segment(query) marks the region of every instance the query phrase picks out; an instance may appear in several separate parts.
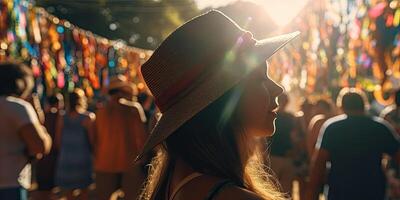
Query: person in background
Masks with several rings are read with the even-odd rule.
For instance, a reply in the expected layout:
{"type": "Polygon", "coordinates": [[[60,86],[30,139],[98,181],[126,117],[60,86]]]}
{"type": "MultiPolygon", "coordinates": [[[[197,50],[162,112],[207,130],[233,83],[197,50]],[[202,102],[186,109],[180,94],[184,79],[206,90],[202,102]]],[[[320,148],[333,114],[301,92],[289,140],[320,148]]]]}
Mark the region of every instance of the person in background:
{"type": "Polygon", "coordinates": [[[148,119],[150,120],[147,120],[146,125],[148,128],[151,127],[152,117],[157,115],[158,110],[154,102],[153,96],[152,96],[146,86],[145,88],[140,91],[137,98],[138,99],[138,103],[142,106],[145,113],[146,119],[148,119]]]}
{"type": "Polygon", "coordinates": [[[307,144],[307,149],[308,155],[311,159],[311,157],[315,148],[315,145],[317,141],[320,130],[325,121],[334,116],[335,114],[333,103],[329,101],[331,100],[325,99],[320,99],[316,102],[315,107],[315,114],[312,118],[310,122],[308,127],[307,144]]]}
{"type": "Polygon", "coordinates": [[[25,65],[15,62],[0,62],[0,143],[0,199],[9,200],[27,200],[27,190],[30,186],[30,168],[28,164],[30,160],[42,157],[50,151],[51,145],[51,139],[46,130],[39,121],[34,109],[31,104],[24,100],[30,95],[33,87],[33,78],[31,70],[25,65]]]}
{"type": "Polygon", "coordinates": [[[57,162],[55,181],[56,186],[60,187],[62,192],[62,196],[68,200],[75,199],[88,199],[88,187],[93,183],[92,174],[93,169],[92,160],[92,151],[91,146],[93,122],[96,119],[94,114],[86,110],[87,103],[84,91],[80,89],[76,89],[69,94],[67,111],[62,113],[58,119],[56,125],[56,143],[59,150],[59,154],[57,162]]]}
{"type": "Polygon", "coordinates": [[[287,106],[289,102],[289,97],[284,93],[278,97],[279,110],[277,114],[277,118],[275,123],[276,127],[276,131],[271,140],[270,151],[270,156],[271,168],[275,173],[285,192],[290,193],[292,192],[292,185],[295,178],[295,168],[293,160],[293,136],[295,129],[295,119],[294,115],[286,111],[287,106]]]}
{"type": "MultiPolygon", "coordinates": [[[[400,172],[399,174],[400,169],[398,165],[392,160],[386,160],[388,161],[387,170],[388,183],[389,187],[388,192],[389,199],[399,199],[400,197],[400,172]]],[[[392,125],[398,134],[400,134],[400,90],[399,88],[396,92],[395,90],[394,96],[395,101],[393,105],[388,106],[381,112],[380,117],[384,119],[392,125]]]]}
{"type": "Polygon", "coordinates": [[[42,108],[41,104],[40,99],[37,93],[33,93],[24,99],[25,100],[30,103],[33,107],[38,117],[40,123],[43,125],[45,121],[45,114],[42,108]]]}
{"type": "Polygon", "coordinates": [[[395,95],[395,100],[394,104],[387,107],[381,112],[380,117],[384,118],[386,120],[395,128],[396,132],[400,135],[400,89],[399,89],[395,92],[394,97],[395,95]]]}
{"type": "Polygon", "coordinates": [[[96,190],[98,200],[108,200],[113,193],[120,189],[124,194],[126,200],[135,200],[140,192],[140,188],[144,180],[144,174],[141,164],[133,164],[134,159],[137,155],[142,147],[147,136],[145,124],[146,118],[142,107],[135,99],[137,92],[134,84],[129,82],[124,76],[120,75],[111,79],[109,84],[108,91],[110,98],[108,102],[97,110],[96,115],[94,140],[95,154],[96,190]]]}
{"type": "Polygon", "coordinates": [[[352,88],[343,88],[339,94],[337,101],[338,106],[343,110],[344,114],[332,118],[328,120],[323,124],[312,160],[310,180],[306,198],[308,200],[317,200],[320,189],[324,182],[328,161],[330,164],[329,174],[327,179],[327,183],[329,187],[328,200],[380,200],[385,198],[386,180],[384,172],[382,168],[382,159],[384,154],[391,156],[398,162],[400,161],[400,144],[397,136],[390,124],[380,118],[368,116],[366,112],[368,105],[368,101],[364,92],[358,89],[352,88]]]}
{"type": "MultiPolygon", "coordinates": [[[[36,179],[37,187],[36,191],[32,192],[31,197],[38,200],[46,200],[53,199],[53,195],[52,190],[55,186],[54,179],[55,181],[55,174],[58,151],[55,145],[53,145],[49,154],[45,156],[40,160],[35,163],[35,175],[36,179]]],[[[60,116],[60,112],[64,109],[64,99],[62,94],[58,93],[48,97],[47,100],[47,104],[44,111],[45,120],[44,124],[46,128],[52,139],[53,144],[55,144],[55,140],[56,126],[57,120],[60,116]]]]}
{"type": "Polygon", "coordinates": [[[314,105],[310,103],[308,99],[303,99],[300,105],[300,110],[295,113],[295,134],[294,139],[295,147],[296,151],[300,151],[303,156],[301,157],[303,157],[301,162],[305,163],[309,162],[306,160],[308,159],[306,154],[306,141],[308,133],[308,126],[313,116],[314,105]]]}
{"type": "Polygon", "coordinates": [[[314,106],[307,98],[303,99],[301,104],[300,105],[300,111],[299,111],[295,113],[296,121],[296,128],[301,136],[298,137],[304,137],[305,139],[308,132],[308,126],[313,116],[314,116],[313,111],[314,106]]]}
{"type": "Polygon", "coordinates": [[[313,115],[313,106],[306,97],[300,102],[300,110],[295,113],[295,128],[293,140],[294,147],[293,150],[295,152],[294,157],[294,163],[296,170],[296,180],[298,184],[298,189],[299,199],[304,200],[306,184],[308,177],[309,158],[308,157],[306,145],[307,141],[306,141],[308,133],[308,125],[313,115]]]}

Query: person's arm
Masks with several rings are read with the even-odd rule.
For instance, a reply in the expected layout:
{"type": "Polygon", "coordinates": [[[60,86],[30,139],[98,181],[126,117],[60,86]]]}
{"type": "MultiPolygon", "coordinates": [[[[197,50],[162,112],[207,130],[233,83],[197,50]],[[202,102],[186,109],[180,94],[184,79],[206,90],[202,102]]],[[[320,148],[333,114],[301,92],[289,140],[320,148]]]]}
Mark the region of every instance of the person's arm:
{"type": "Polygon", "coordinates": [[[13,111],[9,115],[17,129],[17,133],[26,146],[27,154],[33,157],[40,158],[44,154],[49,153],[51,146],[51,139],[45,128],[39,123],[38,117],[31,104],[25,101],[20,100],[16,100],[14,103],[10,104],[10,107],[13,111]]]}
{"type": "Polygon", "coordinates": [[[92,124],[91,133],[90,132],[92,139],[92,150],[95,155],[96,153],[96,149],[98,141],[98,130],[97,125],[98,127],[97,123],[99,123],[98,118],[99,112],[96,112],[95,114],[95,118],[92,124]]]}
{"type": "Polygon", "coordinates": [[[330,161],[330,152],[334,145],[336,145],[335,139],[331,138],[335,135],[336,130],[332,129],[331,122],[328,121],[324,123],[320,129],[311,160],[310,167],[310,178],[306,192],[305,196],[307,200],[318,200],[319,196],[319,192],[324,183],[326,175],[326,165],[328,161],[330,161]]]}
{"type": "Polygon", "coordinates": [[[146,119],[143,108],[141,106],[139,103],[136,103],[134,107],[134,109],[132,109],[132,134],[134,137],[136,148],[137,151],[140,151],[144,145],[144,143],[147,137],[147,132],[145,126],[146,119]]]}
{"type": "Polygon", "coordinates": [[[44,124],[45,120],[45,115],[42,108],[39,97],[36,93],[32,93],[27,100],[33,107],[36,113],[41,124],[44,124]]]}
{"type": "Polygon", "coordinates": [[[85,120],[84,120],[83,124],[85,128],[87,131],[91,146],[94,146],[94,138],[95,132],[94,134],[95,126],[94,128],[95,124],[96,115],[93,113],[89,113],[85,120]]]}
{"type": "Polygon", "coordinates": [[[313,126],[311,127],[310,128],[309,134],[307,138],[307,150],[310,157],[311,158],[312,158],[315,148],[318,138],[321,128],[324,122],[323,118],[318,120],[314,122],[316,123],[313,123],[313,126]]]}
{"type": "Polygon", "coordinates": [[[57,115],[57,117],[55,121],[55,136],[54,140],[55,144],[54,144],[56,149],[60,150],[61,146],[62,128],[63,130],[64,123],[64,119],[65,111],[61,110],[57,115]]]}
{"type": "Polygon", "coordinates": [[[310,168],[310,179],[306,192],[306,199],[309,200],[317,200],[319,196],[319,192],[324,183],[324,179],[326,171],[326,164],[329,160],[330,158],[329,153],[327,150],[323,149],[316,149],[314,152],[310,168]]]}
{"type": "Polygon", "coordinates": [[[19,130],[19,134],[22,139],[26,145],[27,146],[28,154],[36,158],[40,158],[45,154],[49,154],[52,143],[51,138],[44,127],[37,123],[35,124],[29,124],[25,125],[19,130]]]}

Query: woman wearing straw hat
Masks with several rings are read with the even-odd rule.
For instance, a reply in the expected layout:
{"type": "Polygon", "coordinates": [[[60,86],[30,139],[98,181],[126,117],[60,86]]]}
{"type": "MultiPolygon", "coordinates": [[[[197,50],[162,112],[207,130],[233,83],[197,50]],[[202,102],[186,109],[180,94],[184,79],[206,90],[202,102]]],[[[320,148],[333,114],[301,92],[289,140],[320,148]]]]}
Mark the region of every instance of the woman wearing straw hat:
{"type": "Polygon", "coordinates": [[[267,59],[291,40],[297,36],[298,32],[262,40],[255,40],[249,32],[244,30],[229,18],[219,11],[211,11],[189,21],[171,34],[155,51],[151,57],[142,67],[141,71],[145,81],[153,95],[162,115],[147,141],[142,152],[138,158],[154,149],[158,152],[151,164],[149,176],[140,199],[172,200],[237,199],[264,199],[279,200],[284,199],[284,195],[280,193],[270,173],[265,171],[261,158],[263,138],[273,135],[277,106],[276,99],[284,90],[268,77],[266,64],[267,59]]]}

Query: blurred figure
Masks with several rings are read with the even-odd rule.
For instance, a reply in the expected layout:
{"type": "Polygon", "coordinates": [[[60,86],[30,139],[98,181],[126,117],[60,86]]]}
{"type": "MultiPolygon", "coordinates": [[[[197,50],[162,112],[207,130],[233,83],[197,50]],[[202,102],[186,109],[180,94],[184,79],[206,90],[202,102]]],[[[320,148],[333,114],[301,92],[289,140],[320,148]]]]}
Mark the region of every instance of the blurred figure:
{"type": "Polygon", "coordinates": [[[144,173],[141,167],[140,163],[132,164],[143,145],[146,138],[145,124],[146,118],[142,106],[133,100],[137,93],[133,84],[127,81],[125,77],[120,75],[112,79],[109,85],[108,92],[110,99],[104,106],[99,108],[96,113],[97,118],[95,124],[95,160],[96,182],[97,199],[102,200],[108,200],[116,190],[121,189],[124,193],[126,200],[136,199],[140,191],[144,178],[144,173]]]}
{"type": "Polygon", "coordinates": [[[86,110],[87,106],[84,90],[76,89],[69,95],[67,112],[63,112],[57,121],[56,130],[56,143],[59,149],[59,155],[57,163],[55,182],[57,186],[61,188],[62,192],[62,196],[68,200],[73,199],[88,199],[88,186],[93,183],[92,174],[92,159],[91,138],[93,123],[95,116],[94,114],[86,110]]]}
{"type": "Polygon", "coordinates": [[[299,151],[299,154],[302,154],[301,162],[306,163],[308,163],[307,158],[306,140],[308,133],[308,126],[313,116],[313,104],[310,103],[308,99],[304,99],[301,104],[300,106],[300,110],[299,111],[295,113],[295,133],[294,140],[296,151],[299,151]]]}
{"type": "Polygon", "coordinates": [[[327,99],[321,99],[316,102],[315,107],[314,115],[310,121],[308,128],[307,143],[307,151],[310,159],[313,154],[320,130],[322,126],[325,122],[327,120],[335,115],[333,104],[327,99]]]}
{"type": "Polygon", "coordinates": [[[0,199],[9,200],[27,200],[27,193],[26,189],[30,187],[30,168],[28,164],[30,160],[41,157],[50,151],[51,145],[51,139],[46,130],[40,123],[37,115],[31,104],[24,100],[30,95],[33,87],[33,78],[31,70],[26,66],[20,63],[4,62],[0,64],[0,144],[0,199]]]}
{"type": "Polygon", "coordinates": [[[45,114],[42,109],[41,102],[40,104],[40,99],[37,93],[33,93],[29,95],[24,99],[24,100],[30,103],[33,107],[38,117],[40,123],[43,124],[44,124],[45,120],[45,114]]]}
{"type": "Polygon", "coordinates": [[[327,183],[329,187],[328,200],[380,200],[385,198],[385,177],[381,163],[384,153],[394,157],[398,163],[400,159],[400,145],[395,133],[391,126],[383,120],[379,118],[367,116],[366,112],[368,105],[367,98],[363,92],[354,88],[344,88],[339,94],[337,103],[345,114],[337,116],[328,120],[322,127],[321,131],[312,160],[310,183],[307,193],[307,200],[317,200],[319,188],[324,184],[327,163],[330,162],[330,169],[327,183]]]}
{"type": "MultiPolygon", "coordinates": [[[[147,127],[151,127],[152,117],[157,115],[158,110],[154,102],[154,97],[152,96],[147,88],[145,88],[140,91],[137,98],[138,99],[138,103],[142,106],[145,113],[146,119],[148,119],[146,123],[147,123],[146,125],[147,127]]],[[[151,130],[150,128],[149,132],[151,130]]]]}
{"type": "MultiPolygon", "coordinates": [[[[45,156],[35,164],[35,171],[36,181],[38,185],[37,191],[33,192],[31,196],[33,199],[42,200],[52,199],[52,190],[55,186],[54,180],[55,178],[55,174],[58,151],[55,145],[53,145],[49,154],[45,156]]],[[[55,144],[56,133],[56,126],[57,120],[60,116],[60,113],[64,107],[64,99],[62,94],[58,93],[47,98],[48,104],[44,111],[45,119],[45,126],[52,139],[53,144],[55,144]]]]}
{"type": "Polygon", "coordinates": [[[308,133],[308,125],[313,115],[313,103],[312,105],[306,97],[301,102],[299,111],[295,113],[295,127],[293,140],[294,148],[294,163],[296,170],[296,178],[298,185],[299,199],[304,199],[304,193],[306,185],[306,181],[308,177],[309,160],[306,145],[306,141],[308,133]]]}
{"type": "MultiPolygon", "coordinates": [[[[391,160],[388,160],[387,171],[388,183],[389,187],[388,192],[389,199],[400,199],[400,170],[399,165],[395,165],[397,164],[391,160]]],[[[384,119],[390,123],[394,128],[396,130],[397,134],[400,134],[400,89],[395,92],[395,102],[394,104],[387,107],[381,112],[380,117],[384,119]]]]}
{"type": "Polygon", "coordinates": [[[286,111],[287,106],[289,102],[289,97],[284,93],[278,97],[279,109],[275,123],[276,131],[271,140],[270,150],[271,160],[271,167],[276,175],[284,190],[284,192],[291,193],[292,191],[292,184],[295,177],[295,168],[293,160],[293,142],[292,144],[293,133],[295,129],[295,117],[290,113],[286,111]]]}
{"type": "Polygon", "coordinates": [[[300,106],[300,111],[299,111],[295,114],[296,118],[296,128],[298,132],[298,134],[305,138],[307,134],[308,130],[308,126],[313,116],[313,104],[310,103],[308,99],[304,99],[300,106]]]}
{"type": "Polygon", "coordinates": [[[64,98],[62,94],[61,93],[57,93],[52,95],[47,98],[47,103],[44,109],[45,115],[45,116],[49,116],[53,115],[58,112],[63,110],[64,108],[65,103],[64,102],[64,98]]]}
{"type": "Polygon", "coordinates": [[[398,134],[400,134],[400,89],[395,92],[395,104],[392,105],[385,108],[382,112],[380,116],[389,122],[395,129],[398,134]]]}

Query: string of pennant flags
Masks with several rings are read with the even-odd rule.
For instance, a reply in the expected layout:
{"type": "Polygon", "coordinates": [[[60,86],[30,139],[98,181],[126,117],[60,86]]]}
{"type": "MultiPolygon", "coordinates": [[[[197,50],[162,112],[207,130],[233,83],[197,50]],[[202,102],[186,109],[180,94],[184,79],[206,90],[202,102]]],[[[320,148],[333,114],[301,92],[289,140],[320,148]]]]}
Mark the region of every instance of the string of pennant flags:
{"type": "Polygon", "coordinates": [[[122,74],[127,76],[131,80],[135,82],[141,81],[137,75],[137,71],[141,64],[149,57],[152,52],[148,50],[127,46],[124,42],[119,40],[115,41],[104,38],[93,33],[82,29],[72,24],[68,21],[60,19],[46,12],[43,8],[35,7],[29,2],[25,0],[2,0],[0,3],[0,60],[15,58],[20,59],[28,63],[32,68],[36,81],[37,89],[39,93],[45,93],[49,95],[55,92],[62,91],[70,91],[77,87],[84,89],[88,97],[94,96],[96,91],[100,91],[108,85],[109,78],[117,74],[122,74]]]}
{"type": "Polygon", "coordinates": [[[298,40],[272,58],[271,64],[273,76],[283,84],[286,89],[299,91],[304,95],[323,94],[337,92],[340,88],[349,86],[361,88],[369,92],[374,99],[383,105],[391,104],[393,100],[392,91],[400,87],[400,0],[319,0],[311,2],[305,7],[303,11],[287,29],[301,30],[302,34],[298,40]]]}
{"type": "MultiPolygon", "coordinates": [[[[333,93],[343,87],[352,86],[361,88],[369,92],[374,99],[384,106],[394,102],[390,92],[400,87],[400,0],[319,0],[310,2],[287,29],[300,30],[302,33],[300,37],[271,59],[271,75],[282,83],[287,90],[298,91],[303,95],[326,94],[334,95],[333,93]]],[[[0,0],[0,60],[10,58],[19,58],[29,63],[33,70],[37,84],[37,90],[50,94],[56,91],[69,91],[76,87],[84,88],[88,96],[94,96],[96,92],[107,86],[109,78],[117,74],[125,74],[131,81],[140,82],[137,72],[139,66],[153,53],[148,50],[128,46],[122,41],[113,41],[77,27],[65,20],[60,19],[48,13],[42,8],[35,7],[26,0],[0,0]]]]}

